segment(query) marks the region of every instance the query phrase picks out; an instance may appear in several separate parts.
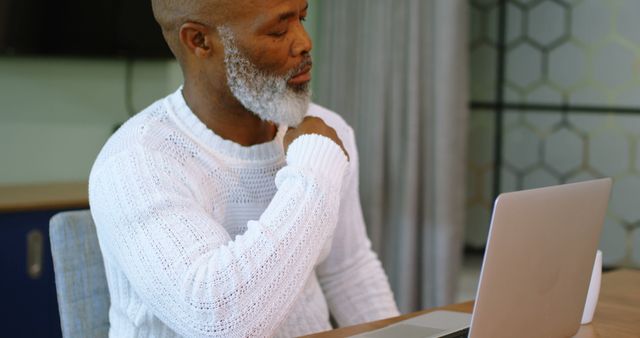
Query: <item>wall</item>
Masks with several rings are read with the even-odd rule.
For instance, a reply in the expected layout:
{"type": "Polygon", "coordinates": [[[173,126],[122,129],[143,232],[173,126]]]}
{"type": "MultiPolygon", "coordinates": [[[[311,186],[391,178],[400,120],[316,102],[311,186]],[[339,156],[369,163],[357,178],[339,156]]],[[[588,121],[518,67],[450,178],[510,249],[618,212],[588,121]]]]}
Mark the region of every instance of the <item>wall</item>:
{"type": "MultiPolygon", "coordinates": [[[[501,192],[586,180],[603,176],[614,177],[614,186],[600,246],[604,253],[604,264],[611,266],[640,266],[640,153],[640,26],[637,16],[640,11],[640,2],[636,0],[525,1],[507,0],[505,81],[501,89],[506,103],[525,106],[529,109],[507,108],[504,114],[500,175],[501,192]]],[[[494,110],[477,108],[472,111],[470,143],[467,245],[483,246],[486,240],[491,209],[494,165],[494,110]]],[[[476,102],[492,102],[496,99],[497,43],[497,1],[471,0],[471,97],[476,102]]]]}
{"type": "MultiPolygon", "coordinates": [[[[98,152],[117,124],[124,122],[128,117],[125,95],[126,62],[122,60],[53,58],[14,58],[0,57],[0,185],[24,184],[59,181],[86,181],[91,166],[98,152]]],[[[133,110],[137,112],[156,100],[174,91],[182,82],[182,74],[176,61],[134,61],[132,77],[133,110]]],[[[317,0],[311,0],[306,26],[313,39],[317,30],[314,7],[317,0]]]]}
{"type": "MultiPolygon", "coordinates": [[[[0,185],[63,181],[73,181],[86,180],[92,163],[99,150],[116,125],[126,120],[128,116],[125,100],[125,80],[126,62],[120,60],[42,58],[6,58],[0,58],[0,166],[0,185]]],[[[181,81],[174,62],[162,61],[135,61],[132,66],[133,109],[139,110],[173,90],[181,81]]]]}

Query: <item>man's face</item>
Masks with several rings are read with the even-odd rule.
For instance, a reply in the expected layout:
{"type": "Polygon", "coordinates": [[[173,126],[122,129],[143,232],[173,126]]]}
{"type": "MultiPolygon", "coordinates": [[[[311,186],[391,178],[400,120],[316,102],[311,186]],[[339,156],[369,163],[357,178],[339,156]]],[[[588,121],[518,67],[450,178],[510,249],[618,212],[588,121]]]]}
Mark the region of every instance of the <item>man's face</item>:
{"type": "Polygon", "coordinates": [[[228,85],[232,93],[246,108],[264,120],[295,127],[301,122],[307,111],[310,99],[309,81],[310,83],[311,58],[309,52],[311,48],[311,42],[302,24],[307,13],[307,1],[291,0],[274,0],[270,1],[258,0],[262,1],[259,12],[250,10],[245,19],[252,21],[248,26],[246,21],[242,29],[234,30],[227,26],[216,27],[224,47],[225,56],[224,60],[228,85]]]}

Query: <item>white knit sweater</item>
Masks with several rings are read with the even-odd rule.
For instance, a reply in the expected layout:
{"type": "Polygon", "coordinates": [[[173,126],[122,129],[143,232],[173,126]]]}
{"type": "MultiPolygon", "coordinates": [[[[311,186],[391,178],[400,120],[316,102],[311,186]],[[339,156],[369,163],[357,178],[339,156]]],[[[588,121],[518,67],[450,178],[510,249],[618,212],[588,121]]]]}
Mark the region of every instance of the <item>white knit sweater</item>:
{"type": "Polygon", "coordinates": [[[366,235],[358,194],[358,158],[352,129],[336,114],[315,105],[310,105],[309,114],[320,117],[337,131],[350,156],[350,163],[336,144],[329,139],[318,135],[304,135],[291,144],[285,158],[282,143],[286,128],[281,126],[274,141],[249,147],[244,147],[217,136],[192,113],[179,90],[152,105],[123,125],[104,146],[93,167],[90,178],[90,202],[104,259],[111,300],[110,316],[110,337],[203,337],[296,336],[330,329],[329,310],[341,326],[398,315],[386,277],[366,235]]]}

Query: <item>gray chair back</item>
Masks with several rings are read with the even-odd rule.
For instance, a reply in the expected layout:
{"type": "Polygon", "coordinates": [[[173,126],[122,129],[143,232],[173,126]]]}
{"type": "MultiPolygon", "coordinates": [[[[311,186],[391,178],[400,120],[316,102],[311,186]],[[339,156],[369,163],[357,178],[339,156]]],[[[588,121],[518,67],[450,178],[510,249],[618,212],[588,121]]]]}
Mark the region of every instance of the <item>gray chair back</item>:
{"type": "Polygon", "coordinates": [[[110,301],[103,259],[99,246],[95,225],[89,210],[62,212],[53,216],[50,221],[50,238],[62,332],[63,337],[108,337],[109,323],[108,313],[110,305],[110,301]]]}

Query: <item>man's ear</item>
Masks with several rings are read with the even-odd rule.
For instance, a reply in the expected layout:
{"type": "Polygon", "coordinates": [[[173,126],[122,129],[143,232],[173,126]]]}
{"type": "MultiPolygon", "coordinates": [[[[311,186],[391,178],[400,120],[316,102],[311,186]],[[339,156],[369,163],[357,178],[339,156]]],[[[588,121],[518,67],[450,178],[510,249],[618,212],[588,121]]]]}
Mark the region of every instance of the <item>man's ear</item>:
{"type": "Polygon", "coordinates": [[[187,22],[180,27],[179,36],[181,42],[187,50],[196,56],[202,58],[210,57],[214,51],[213,41],[211,39],[210,30],[207,26],[197,23],[191,22],[187,22]]]}

